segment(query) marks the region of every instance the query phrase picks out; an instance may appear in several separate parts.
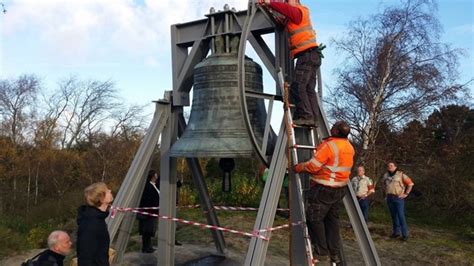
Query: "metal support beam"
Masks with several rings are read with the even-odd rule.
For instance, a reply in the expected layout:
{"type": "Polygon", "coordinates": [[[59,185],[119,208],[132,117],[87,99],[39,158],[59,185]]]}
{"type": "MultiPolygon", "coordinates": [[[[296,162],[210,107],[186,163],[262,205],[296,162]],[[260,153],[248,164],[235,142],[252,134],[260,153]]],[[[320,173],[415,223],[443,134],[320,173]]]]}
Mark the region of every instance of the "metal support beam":
{"type": "MultiPolygon", "coordinates": [[[[281,70],[284,75],[284,79],[290,81],[292,80],[293,66],[293,62],[290,58],[288,46],[288,42],[287,33],[283,30],[275,28],[275,66],[277,70],[281,70]]],[[[281,89],[282,83],[280,86],[277,78],[276,81],[276,95],[283,95],[281,89]]]]}
{"type": "MultiPolygon", "coordinates": [[[[210,36],[202,34],[202,29],[205,28],[208,22],[208,19],[203,19],[179,24],[172,25],[172,27],[175,27],[177,32],[175,42],[173,42],[177,45],[190,47],[196,40],[204,39],[210,36]]],[[[270,33],[274,31],[274,26],[273,22],[267,19],[268,18],[261,13],[258,13],[253,22],[250,30],[253,32],[258,32],[261,34],[270,33]]],[[[237,35],[241,34],[241,28],[235,25],[238,24],[243,25],[245,21],[247,14],[247,10],[243,11],[235,12],[233,17],[237,23],[231,23],[229,30],[232,34],[237,35]]]]}
{"type": "MultiPolygon", "coordinates": [[[[160,134],[163,129],[165,124],[168,119],[169,114],[166,109],[169,104],[166,100],[156,103],[156,110],[152,121],[146,135],[135,156],[124,180],[114,200],[114,205],[124,207],[132,207],[131,204],[132,199],[131,194],[143,191],[144,183],[141,188],[139,182],[136,180],[143,180],[141,178],[144,174],[147,166],[148,160],[152,155],[158,141],[160,134]]],[[[114,219],[107,218],[107,221],[110,238],[114,239],[123,217],[123,213],[117,213],[114,219]]]]}
{"type": "MultiPolygon", "coordinates": [[[[116,243],[115,243],[114,247],[117,253],[115,257],[115,263],[119,265],[123,262],[123,258],[125,253],[133,226],[135,218],[135,213],[134,213],[129,212],[124,215],[121,227],[119,229],[116,243]]],[[[138,202],[137,205],[133,205],[138,207],[138,202]]],[[[136,195],[140,195],[142,194],[138,194],[136,195]]]]}
{"type": "MultiPolygon", "coordinates": [[[[210,49],[209,40],[198,40],[193,43],[193,45],[188,55],[186,47],[186,54],[179,52],[173,56],[173,62],[176,62],[178,69],[173,68],[173,82],[174,92],[189,92],[193,84],[193,77],[194,69],[195,65],[202,61],[208,53],[210,49]],[[182,62],[182,65],[180,66],[179,62],[182,62]]],[[[176,34],[175,29],[176,28],[172,28],[174,34],[176,34]]],[[[175,49],[181,51],[181,48],[178,47],[175,49]]],[[[175,43],[171,45],[176,46],[175,43]]]]}
{"type": "MultiPolygon", "coordinates": [[[[270,49],[264,40],[258,32],[250,32],[248,39],[250,43],[274,79],[277,80],[277,72],[275,66],[275,57],[270,49]]],[[[235,17],[237,26],[240,31],[242,30],[243,24],[241,24],[236,16],[235,17]]]]}
{"type": "MultiPolygon", "coordinates": [[[[121,264],[123,259],[126,248],[132,231],[135,218],[137,214],[128,212],[124,216],[123,221],[119,229],[117,238],[116,242],[114,246],[117,253],[115,257],[115,263],[119,265],[121,264]]],[[[140,193],[143,189],[145,185],[148,171],[152,162],[153,157],[149,157],[146,169],[142,177],[135,181],[139,183],[138,186],[138,193],[134,193],[130,195],[132,198],[131,202],[131,206],[139,206],[140,201],[142,193],[140,193]]]]}
{"type": "MultiPolygon", "coordinates": [[[[135,156],[124,180],[115,198],[114,203],[115,206],[126,207],[135,207],[139,204],[137,202],[142,192],[145,184],[145,180],[143,177],[148,167],[148,164],[158,141],[160,135],[168,119],[169,114],[167,111],[170,99],[165,97],[165,99],[156,103],[156,109],[153,119],[141,144],[135,156]]],[[[106,220],[111,241],[115,239],[117,233],[120,229],[124,235],[118,237],[115,246],[119,259],[125,250],[127,244],[128,238],[133,222],[127,219],[124,213],[118,212],[113,220],[109,216],[106,220]]]]}
{"type": "Polygon", "coordinates": [[[369,232],[354,191],[350,185],[347,188],[346,195],[343,200],[344,205],[348,215],[362,253],[366,265],[381,265],[375,246],[369,232]]]}
{"type": "MultiPolygon", "coordinates": [[[[176,163],[176,158],[170,157],[169,152],[170,148],[177,138],[178,112],[177,110],[172,110],[172,106],[169,104],[168,109],[170,115],[168,122],[163,131],[161,139],[160,154],[161,155],[160,162],[160,215],[172,217],[176,217],[176,176],[177,172],[176,163]]],[[[169,220],[159,219],[158,244],[158,265],[174,265],[175,226],[175,222],[169,220]]]]}
{"type": "Polygon", "coordinates": [[[255,50],[257,54],[260,58],[266,67],[269,72],[276,81],[277,79],[277,71],[275,67],[275,58],[272,52],[265,42],[263,38],[259,35],[256,33],[251,33],[248,38],[250,43],[255,50]]]}
{"type": "MultiPolygon", "coordinates": [[[[170,29],[171,33],[171,37],[172,67],[172,73],[173,91],[178,91],[180,84],[178,81],[179,77],[183,71],[186,72],[183,68],[184,65],[188,56],[188,46],[181,46],[177,44],[178,40],[180,36],[180,33],[178,29],[178,25],[172,25],[170,29]]],[[[194,45],[195,41],[194,39],[191,43],[191,45],[194,45]]],[[[202,28],[198,33],[202,34],[202,28]]]]}
{"type": "MultiPolygon", "coordinates": [[[[270,166],[267,180],[265,185],[257,215],[256,221],[254,227],[254,231],[272,227],[274,220],[283,182],[288,162],[286,154],[287,150],[287,136],[285,132],[285,124],[282,122],[275,149],[270,166]]],[[[244,265],[264,265],[267,250],[269,242],[255,237],[251,239],[244,265]]],[[[265,233],[267,237],[270,237],[271,233],[265,233]]]]}
{"type": "Polygon", "coordinates": [[[199,40],[194,43],[189,54],[186,59],[177,80],[177,87],[178,91],[182,91],[189,92],[193,84],[193,80],[194,66],[203,60],[206,56],[209,50],[209,40],[199,40]]]}
{"type": "MultiPolygon", "coordinates": [[[[330,128],[324,111],[322,105],[322,101],[318,94],[316,94],[317,101],[316,114],[316,120],[318,124],[317,131],[318,135],[321,139],[326,138],[330,136],[330,128]]],[[[319,71],[317,76],[318,80],[318,90],[322,91],[322,87],[319,87],[319,82],[321,79],[321,72],[319,71]]]]}
{"type": "MultiPolygon", "coordinates": [[[[194,158],[186,158],[187,164],[191,171],[194,183],[198,191],[201,207],[206,216],[208,224],[220,226],[220,224],[211,200],[209,194],[198,159],[194,158]]],[[[220,255],[225,255],[226,251],[226,246],[224,238],[222,231],[210,230],[217,250],[220,255]]],[[[186,127],[186,123],[183,115],[181,113],[179,119],[178,135],[181,135],[184,131],[186,127]]]]}

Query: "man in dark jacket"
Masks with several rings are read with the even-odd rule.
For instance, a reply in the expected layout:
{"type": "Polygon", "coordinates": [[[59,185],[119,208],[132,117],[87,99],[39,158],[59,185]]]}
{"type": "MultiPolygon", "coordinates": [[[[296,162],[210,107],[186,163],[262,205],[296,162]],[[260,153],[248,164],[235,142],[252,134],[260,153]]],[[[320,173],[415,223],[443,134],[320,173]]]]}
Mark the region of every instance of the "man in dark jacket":
{"type": "Polygon", "coordinates": [[[49,236],[47,241],[49,249],[41,253],[38,258],[34,265],[43,266],[63,266],[63,261],[66,255],[70,254],[72,243],[69,236],[66,232],[62,231],[53,231],[49,236]]]}
{"type": "Polygon", "coordinates": [[[109,266],[109,250],[110,238],[105,220],[109,213],[108,208],[113,199],[111,191],[104,183],[100,182],[101,183],[95,183],[86,188],[84,192],[86,204],[80,207],[79,206],[77,218],[78,229],[77,236],[77,247],[78,266],[91,266],[95,265],[100,266],[109,266]]]}
{"type": "MultiPolygon", "coordinates": [[[[157,224],[158,218],[153,216],[144,215],[138,214],[137,218],[139,221],[139,234],[142,235],[142,253],[152,253],[156,250],[154,248],[153,250],[151,238],[155,235],[156,231],[157,224]]],[[[148,174],[147,179],[140,203],[140,207],[159,207],[159,199],[160,195],[158,179],[158,173],[154,170],[150,170],[148,174]]],[[[146,212],[155,214],[159,213],[159,209],[147,209],[146,212]]]]}

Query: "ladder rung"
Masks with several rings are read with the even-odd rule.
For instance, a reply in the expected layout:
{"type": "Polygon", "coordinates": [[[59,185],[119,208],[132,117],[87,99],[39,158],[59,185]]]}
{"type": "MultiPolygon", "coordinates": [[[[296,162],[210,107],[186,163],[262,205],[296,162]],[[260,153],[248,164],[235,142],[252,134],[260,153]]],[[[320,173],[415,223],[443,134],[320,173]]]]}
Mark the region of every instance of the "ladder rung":
{"type": "Polygon", "coordinates": [[[297,144],[293,145],[293,148],[300,149],[315,149],[316,147],[308,145],[300,145],[297,144]]]}

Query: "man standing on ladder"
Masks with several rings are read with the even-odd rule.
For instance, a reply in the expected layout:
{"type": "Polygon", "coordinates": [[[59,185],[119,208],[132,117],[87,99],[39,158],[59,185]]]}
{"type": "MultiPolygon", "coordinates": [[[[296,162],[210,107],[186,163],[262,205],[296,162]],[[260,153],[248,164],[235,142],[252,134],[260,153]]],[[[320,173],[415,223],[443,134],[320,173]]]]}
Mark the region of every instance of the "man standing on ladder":
{"type": "Polygon", "coordinates": [[[305,6],[300,4],[300,0],[288,0],[288,3],[278,2],[275,0],[258,0],[259,4],[270,8],[276,11],[285,17],[287,21],[285,25],[289,35],[289,44],[291,57],[297,60],[296,66],[290,93],[292,101],[296,106],[293,122],[298,125],[303,126],[315,126],[315,120],[317,103],[317,99],[315,89],[317,71],[321,64],[321,51],[323,47],[320,49],[316,41],[316,33],[312,26],[309,9],[305,6]]]}
{"type": "Polygon", "coordinates": [[[340,121],[334,124],[330,131],[331,137],[325,139],[317,148],[313,158],[311,160],[295,165],[295,172],[306,172],[311,174],[311,187],[308,194],[308,203],[306,213],[308,227],[312,242],[315,247],[316,258],[320,261],[324,261],[329,254],[331,262],[338,264],[341,260],[340,253],[341,243],[339,229],[339,219],[338,212],[340,203],[345,195],[346,187],[349,182],[349,176],[353,165],[354,149],[347,138],[350,132],[350,128],[346,122],[340,121]]]}

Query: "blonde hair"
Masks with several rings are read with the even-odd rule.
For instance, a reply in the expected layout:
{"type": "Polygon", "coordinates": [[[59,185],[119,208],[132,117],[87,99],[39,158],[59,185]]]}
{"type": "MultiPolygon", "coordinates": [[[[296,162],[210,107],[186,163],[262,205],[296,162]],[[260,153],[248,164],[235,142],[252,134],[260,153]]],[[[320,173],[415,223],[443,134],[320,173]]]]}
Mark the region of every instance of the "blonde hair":
{"type": "Polygon", "coordinates": [[[86,204],[90,206],[96,207],[100,207],[102,203],[102,201],[105,197],[108,190],[108,188],[106,184],[102,182],[98,182],[92,184],[85,188],[84,192],[84,196],[86,204]]]}

